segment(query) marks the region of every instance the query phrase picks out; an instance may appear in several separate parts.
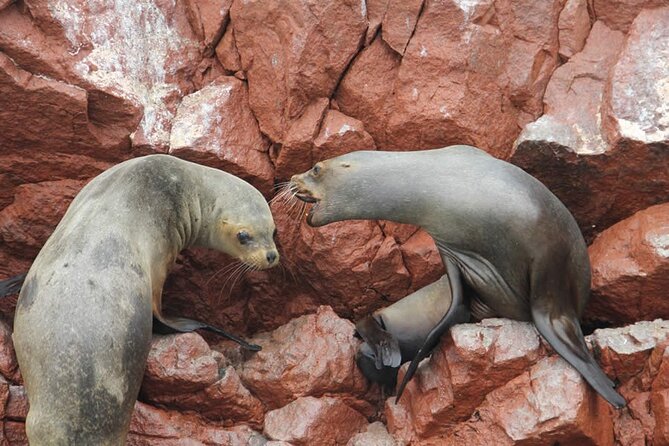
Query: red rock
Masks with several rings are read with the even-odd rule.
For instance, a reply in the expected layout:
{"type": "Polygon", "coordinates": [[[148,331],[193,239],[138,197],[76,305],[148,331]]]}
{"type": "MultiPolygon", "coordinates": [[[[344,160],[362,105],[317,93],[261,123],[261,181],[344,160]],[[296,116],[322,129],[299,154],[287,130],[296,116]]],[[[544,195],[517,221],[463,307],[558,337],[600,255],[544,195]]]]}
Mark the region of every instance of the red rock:
{"type": "Polygon", "coordinates": [[[5,377],[0,377],[0,417],[4,420],[7,415],[7,407],[10,396],[10,389],[12,386],[3,378],[5,377]]]}
{"type": "Polygon", "coordinates": [[[608,404],[594,393],[581,378],[577,371],[559,357],[544,358],[526,372],[488,395],[485,402],[478,411],[482,420],[488,420],[500,426],[516,444],[552,444],[556,441],[567,444],[613,445],[613,429],[608,404]]]}
{"type": "Polygon", "coordinates": [[[401,60],[400,56],[389,47],[383,39],[377,37],[371,44],[360,52],[352,62],[341,81],[335,97],[342,112],[363,122],[365,130],[371,134],[379,149],[385,149],[385,145],[381,145],[385,138],[387,123],[387,100],[392,94],[401,60]]]}
{"type": "MultiPolygon", "coordinates": [[[[83,186],[85,182],[76,180],[56,181],[22,185],[15,189],[15,200],[13,204],[4,208],[0,213],[0,237],[3,241],[6,248],[15,256],[20,256],[30,259],[35,257],[53,231],[67,209],[71,201],[83,186]]],[[[12,274],[17,274],[22,271],[16,271],[12,274]]]]}
{"type": "Polygon", "coordinates": [[[20,380],[20,375],[17,361],[13,346],[11,329],[4,321],[0,320],[0,375],[11,382],[16,383],[20,380]]]}
{"type": "MultiPolygon", "coordinates": [[[[608,139],[616,145],[626,141],[648,144],[656,143],[669,144],[669,130],[666,125],[669,120],[669,108],[666,103],[669,92],[669,66],[664,62],[669,51],[669,6],[662,8],[641,11],[630,28],[627,41],[613,70],[605,99],[605,116],[603,117],[608,139]]],[[[669,175],[669,162],[665,159],[665,171],[662,179],[667,183],[669,175]]]]}
{"type": "Polygon", "coordinates": [[[25,431],[25,424],[21,422],[11,421],[4,421],[4,435],[9,445],[14,446],[28,446],[28,440],[25,431]]]}
{"type": "MultiPolygon", "coordinates": [[[[286,287],[286,292],[302,295],[307,292],[317,304],[327,303],[341,316],[355,319],[366,315],[390,301],[395,301],[409,294],[411,280],[394,237],[385,237],[378,224],[372,221],[352,221],[335,223],[319,228],[309,227],[300,216],[301,205],[280,201],[272,204],[278,229],[278,237],[282,252],[288,280],[292,280],[290,273],[300,282],[300,290],[292,291],[293,285],[286,287]],[[328,296],[320,301],[316,296],[328,296]]],[[[286,300],[285,294],[278,294],[277,299],[286,300]]],[[[284,273],[276,270],[277,276],[284,273]]]]}
{"type": "Polygon", "coordinates": [[[375,144],[371,136],[365,131],[362,123],[356,119],[349,117],[335,110],[328,110],[322,123],[318,136],[314,139],[313,160],[315,162],[335,157],[350,152],[360,150],[375,150],[375,144]]]}
{"type": "Polygon", "coordinates": [[[350,438],[346,446],[399,446],[399,442],[395,440],[393,436],[389,434],[384,424],[378,421],[368,425],[366,429],[350,438]]]}
{"type": "Polygon", "coordinates": [[[216,47],[215,52],[218,59],[224,68],[229,71],[236,72],[242,69],[241,62],[238,50],[237,49],[234,37],[234,30],[232,26],[228,26],[220,42],[216,47]]]}
{"type": "Polygon", "coordinates": [[[199,334],[193,332],[162,336],[154,335],[146,366],[142,387],[142,394],[150,400],[160,395],[186,393],[201,390],[217,381],[219,377],[219,368],[218,363],[209,346],[199,334]]]}
{"type": "Polygon", "coordinates": [[[363,415],[348,406],[337,398],[324,397],[320,398],[308,397],[302,397],[283,407],[269,412],[266,415],[264,431],[270,439],[286,441],[297,446],[316,444],[345,444],[355,434],[367,425],[367,421],[363,415]]]}
{"type": "Polygon", "coordinates": [[[400,246],[405,265],[412,278],[412,289],[419,289],[439,279],[445,272],[441,257],[431,236],[423,230],[419,230],[414,234],[400,246]]]}
{"type": "Polygon", "coordinates": [[[642,321],[629,326],[616,329],[596,329],[591,336],[587,337],[594,346],[594,350],[598,352],[598,362],[610,378],[624,382],[640,373],[655,346],[663,342],[669,337],[669,321],[657,320],[652,322],[642,321]]]}
{"type": "Polygon", "coordinates": [[[669,389],[664,389],[661,391],[653,393],[651,402],[654,418],[656,422],[653,434],[654,444],[669,444],[669,389]]]}
{"type": "MultiPolygon", "coordinates": [[[[669,154],[647,145],[636,143],[611,145],[602,127],[607,115],[602,93],[606,90],[606,74],[616,62],[623,37],[621,33],[610,30],[600,22],[596,22],[582,53],[577,54],[564,65],[557,69],[546,91],[545,101],[547,113],[535,122],[527,125],[516,142],[512,161],[546,184],[573,213],[587,239],[614,223],[656,203],[669,200],[669,154]],[[622,175],[627,179],[623,182],[619,181],[622,175]]],[[[637,98],[643,97],[642,93],[638,92],[637,98]]]]}
{"type": "Polygon", "coordinates": [[[368,46],[376,36],[377,32],[378,32],[385,15],[390,0],[366,0],[366,5],[367,19],[369,23],[365,39],[365,46],[368,46]]]}
{"type": "Polygon", "coordinates": [[[233,77],[222,77],[201,90],[185,97],[180,105],[172,127],[169,153],[192,161],[218,168],[247,180],[265,194],[269,194],[273,186],[273,170],[267,154],[268,144],[260,132],[256,121],[248,105],[247,89],[244,83],[233,77]]]}
{"type": "Polygon", "coordinates": [[[78,79],[77,83],[87,88],[99,89],[143,106],[144,114],[133,143],[162,149],[168,145],[170,122],[183,89],[187,86],[182,80],[185,71],[199,62],[200,55],[195,37],[187,21],[183,3],[155,3],[151,1],[140,2],[129,8],[122,2],[107,2],[98,6],[94,3],[79,1],[60,4],[43,0],[32,0],[27,4],[31,15],[37,25],[48,37],[68,44],[68,51],[76,57],[68,63],[73,65],[70,70],[78,79]],[[148,41],[146,35],[152,35],[148,41]]]}
{"type": "Polygon", "coordinates": [[[229,10],[233,0],[187,0],[186,7],[187,16],[192,27],[197,36],[203,41],[205,48],[204,53],[208,56],[212,55],[225,30],[229,20],[229,10]]]}
{"type": "Polygon", "coordinates": [[[270,333],[261,334],[254,337],[252,341],[264,347],[240,366],[239,371],[243,384],[269,408],[281,407],[298,397],[313,395],[327,395],[343,394],[348,397],[359,398],[367,392],[368,384],[357,367],[354,359],[359,341],[354,338],[354,327],[351,322],[341,319],[328,307],[320,307],[317,313],[298,318],[270,333]]]}
{"type": "MultiPolygon", "coordinates": [[[[104,121],[104,110],[94,107],[93,94],[80,87],[41,76],[36,76],[18,67],[12,59],[0,52],[0,96],[7,98],[0,112],[0,119],[3,123],[3,145],[8,153],[17,152],[25,155],[27,146],[33,151],[51,151],[89,155],[102,152],[101,158],[120,160],[126,156],[130,145],[129,135],[138,123],[138,109],[129,105],[116,113],[114,122],[104,121]],[[40,110],[39,114],[33,113],[36,108],[40,110]]],[[[98,90],[97,96],[105,94],[98,90]]]]}
{"type": "Polygon", "coordinates": [[[382,36],[385,42],[394,50],[399,54],[403,55],[416,26],[421,11],[423,7],[424,0],[413,0],[409,1],[393,0],[389,0],[382,24],[382,36]]]}
{"type": "Polygon", "coordinates": [[[669,287],[669,203],[651,207],[605,230],[593,243],[589,249],[592,268],[592,297],[586,311],[585,319],[601,321],[611,324],[619,325],[641,320],[652,320],[656,318],[669,319],[669,303],[666,299],[666,291],[669,287]]]}
{"type": "Polygon", "coordinates": [[[14,3],[15,0],[0,0],[0,12],[3,8],[4,9],[14,3]]]}
{"type": "Polygon", "coordinates": [[[523,373],[545,353],[538,334],[531,324],[501,319],[487,319],[478,324],[461,324],[451,328],[449,336],[435,349],[430,360],[420,366],[415,376],[408,384],[401,400],[397,405],[392,397],[386,401],[386,415],[390,431],[406,441],[418,438],[426,438],[445,433],[456,422],[466,420],[483,400],[487,393],[523,373]]]}
{"type": "Polygon", "coordinates": [[[493,10],[488,2],[459,6],[454,2],[439,2],[427,1],[400,64],[395,54],[388,54],[389,48],[376,41],[358,56],[343,79],[336,98],[342,112],[362,121],[380,149],[434,148],[454,143],[474,143],[501,157],[507,153],[517,133],[517,124],[522,112],[537,117],[541,111],[540,96],[556,63],[557,53],[557,33],[551,30],[556,26],[560,2],[527,2],[522,8],[506,4],[496,4],[493,10]],[[523,39],[516,39],[514,35],[523,35],[523,39]]]}
{"type": "Polygon", "coordinates": [[[262,435],[245,426],[236,426],[232,428],[224,428],[212,422],[206,422],[195,415],[186,414],[160,409],[137,401],[131,421],[127,444],[131,446],[153,446],[195,444],[210,444],[239,446],[253,444],[261,444],[264,440],[262,435]]]}
{"type": "Polygon", "coordinates": [[[274,142],[283,143],[290,135],[290,129],[294,120],[302,116],[306,108],[316,100],[330,97],[339,79],[360,45],[367,27],[365,5],[359,1],[334,1],[282,2],[273,0],[264,1],[234,2],[231,11],[235,39],[241,58],[242,66],[248,77],[250,104],[263,132],[274,142]]]}
{"type": "Polygon", "coordinates": [[[26,391],[23,386],[9,385],[9,392],[7,402],[5,409],[5,417],[17,421],[19,420],[24,421],[28,413],[29,405],[26,391]]]}
{"type": "Polygon", "coordinates": [[[568,59],[583,49],[587,37],[590,32],[591,22],[588,10],[588,5],[586,0],[568,0],[560,14],[558,23],[559,33],[559,55],[568,59]]]}
{"type": "Polygon", "coordinates": [[[625,32],[627,32],[634,20],[641,11],[658,7],[667,4],[662,0],[594,0],[592,3],[596,18],[603,21],[611,28],[625,32]]]}
{"type": "Polygon", "coordinates": [[[276,162],[276,175],[278,179],[287,180],[293,175],[308,170],[314,163],[314,159],[312,153],[314,140],[318,134],[319,129],[326,112],[329,101],[325,98],[320,98],[305,107],[304,112],[298,117],[294,119],[287,133],[284,138],[284,145],[280,150],[276,162]]]}
{"type": "Polygon", "coordinates": [[[242,385],[235,369],[231,367],[225,367],[219,371],[218,353],[211,350],[205,341],[196,333],[183,334],[154,337],[148,360],[141,392],[144,401],[157,404],[167,408],[194,411],[206,418],[231,424],[246,422],[259,428],[262,424],[263,407],[259,400],[251,395],[247,389],[242,385]]]}

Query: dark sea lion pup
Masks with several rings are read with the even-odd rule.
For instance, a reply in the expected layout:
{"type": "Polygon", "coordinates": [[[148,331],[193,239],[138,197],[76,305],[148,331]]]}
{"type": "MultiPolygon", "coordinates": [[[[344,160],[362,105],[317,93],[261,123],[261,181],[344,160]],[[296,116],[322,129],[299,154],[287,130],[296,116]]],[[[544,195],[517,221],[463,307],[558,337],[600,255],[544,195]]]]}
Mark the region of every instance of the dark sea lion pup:
{"type": "Polygon", "coordinates": [[[165,279],[179,252],[186,247],[201,246],[222,251],[256,268],[267,268],[278,264],[278,255],[273,239],[275,224],[264,196],[249,184],[230,174],[165,155],[152,155],[123,162],[101,174],[81,190],[31,266],[20,294],[16,310],[13,339],[30,403],[25,429],[31,445],[124,445],[132,412],[139,390],[151,341],[152,315],[168,326],[187,331],[199,323],[185,319],[170,319],[161,314],[161,294],[165,279]]]}
{"type": "MultiPolygon", "coordinates": [[[[398,399],[420,362],[437,343],[440,337],[451,325],[468,319],[470,310],[477,318],[495,316],[533,322],[539,332],[564,359],[577,369],[592,387],[616,408],[627,404],[588,352],[580,326],[579,319],[588,300],[590,288],[590,266],[586,245],[574,218],[563,204],[540,182],[516,166],[497,159],[474,147],[454,146],[442,149],[411,152],[359,151],[317,163],[310,171],[293,177],[291,186],[299,199],[314,203],[306,219],[310,225],[317,226],[348,219],[381,219],[417,225],[425,229],[435,240],[444,264],[452,302],[436,326],[416,328],[416,333],[430,332],[425,336],[416,336],[419,347],[398,390],[398,399]]],[[[357,324],[367,344],[366,352],[377,365],[391,366],[398,361],[398,344],[384,327],[383,312],[380,317],[357,324]]],[[[413,317],[408,307],[404,314],[410,326],[413,317]]],[[[417,309],[417,321],[424,320],[424,313],[417,309]]],[[[406,334],[410,327],[400,330],[406,334]]]]}

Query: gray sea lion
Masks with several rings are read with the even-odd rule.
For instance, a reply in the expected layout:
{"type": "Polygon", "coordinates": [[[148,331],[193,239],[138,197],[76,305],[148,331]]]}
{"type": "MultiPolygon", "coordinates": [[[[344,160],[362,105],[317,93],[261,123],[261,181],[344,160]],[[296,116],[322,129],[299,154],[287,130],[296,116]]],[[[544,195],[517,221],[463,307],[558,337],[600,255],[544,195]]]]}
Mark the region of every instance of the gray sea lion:
{"type": "MultiPolygon", "coordinates": [[[[562,357],[575,367],[594,389],[615,407],[623,407],[627,402],[614,390],[614,384],[602,371],[587,350],[579,322],[590,292],[590,267],[586,244],[575,220],[565,206],[540,182],[516,166],[495,158],[476,148],[467,146],[454,146],[441,149],[411,152],[358,151],[317,163],[311,170],[292,178],[291,185],[298,198],[314,204],[306,218],[310,225],[317,226],[348,219],[382,219],[418,225],[426,230],[435,240],[444,264],[452,298],[448,311],[430,331],[411,363],[398,392],[398,398],[413,375],[419,362],[427,355],[450,326],[464,319],[471,309],[480,314],[533,322],[539,332],[562,357]],[[470,297],[462,290],[466,285],[476,294],[470,297]]],[[[380,325],[374,335],[364,334],[375,358],[387,367],[396,362],[397,353],[388,334],[380,325]]],[[[405,317],[412,318],[408,309],[405,317]]]]}
{"type": "Polygon", "coordinates": [[[224,252],[258,269],[276,265],[279,257],[273,239],[275,227],[267,202],[255,188],[233,175],[166,155],[150,155],[121,163],[99,175],[81,190],[31,266],[20,294],[16,309],[13,337],[30,404],[26,427],[30,445],[115,445],[124,443],[143,375],[151,340],[152,314],[167,326],[188,331],[194,322],[187,319],[171,319],[161,315],[161,294],[164,281],[179,252],[186,247],[203,246],[224,252]]]}

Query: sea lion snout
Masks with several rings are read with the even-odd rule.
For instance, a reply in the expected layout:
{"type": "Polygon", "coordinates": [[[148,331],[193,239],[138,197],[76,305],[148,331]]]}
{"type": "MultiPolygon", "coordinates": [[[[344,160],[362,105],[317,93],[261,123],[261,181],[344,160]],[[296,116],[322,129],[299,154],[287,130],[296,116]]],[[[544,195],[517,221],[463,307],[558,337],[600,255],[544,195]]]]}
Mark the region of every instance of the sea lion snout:
{"type": "Polygon", "coordinates": [[[271,250],[266,253],[267,267],[272,267],[278,264],[279,260],[279,255],[277,251],[275,250],[271,250]]]}

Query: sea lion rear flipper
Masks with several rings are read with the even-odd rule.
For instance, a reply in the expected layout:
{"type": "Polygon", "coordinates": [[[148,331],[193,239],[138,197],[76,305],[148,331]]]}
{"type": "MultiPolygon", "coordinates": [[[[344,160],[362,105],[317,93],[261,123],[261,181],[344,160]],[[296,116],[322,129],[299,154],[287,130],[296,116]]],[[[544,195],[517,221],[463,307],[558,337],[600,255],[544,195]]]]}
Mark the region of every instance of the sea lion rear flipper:
{"type": "Polygon", "coordinates": [[[23,273],[0,282],[0,297],[3,297],[15,294],[18,294],[25,280],[27,273],[23,273]]]}
{"type": "Polygon", "coordinates": [[[590,385],[604,398],[616,408],[622,408],[627,404],[625,400],[614,388],[614,384],[604,373],[592,357],[587,349],[579,323],[576,317],[570,317],[565,314],[561,314],[556,318],[551,317],[550,309],[540,305],[532,305],[532,317],[535,327],[557,353],[577,370],[590,385]]]}
{"type": "Polygon", "coordinates": [[[438,342],[442,334],[454,324],[469,320],[470,316],[469,310],[465,305],[465,301],[464,297],[460,271],[458,267],[453,260],[446,256],[442,256],[446,269],[446,273],[450,286],[452,297],[451,305],[447,312],[437,324],[429,333],[416,355],[412,360],[406,373],[398,389],[396,399],[397,404],[403,392],[406,385],[415,373],[420,362],[428,355],[438,342]]]}
{"type": "Polygon", "coordinates": [[[244,348],[253,351],[260,351],[261,347],[256,344],[250,344],[237,336],[216,327],[203,322],[181,317],[166,317],[162,315],[159,317],[154,314],[154,330],[159,333],[182,332],[182,333],[189,332],[199,329],[210,331],[233,341],[236,342],[244,348]]]}
{"type": "Polygon", "coordinates": [[[384,366],[393,367],[399,367],[402,358],[399,343],[390,333],[386,331],[382,325],[383,321],[378,321],[372,316],[367,316],[356,323],[356,330],[365,342],[369,349],[368,351],[360,352],[365,356],[374,360],[375,367],[380,371],[384,366]]]}

